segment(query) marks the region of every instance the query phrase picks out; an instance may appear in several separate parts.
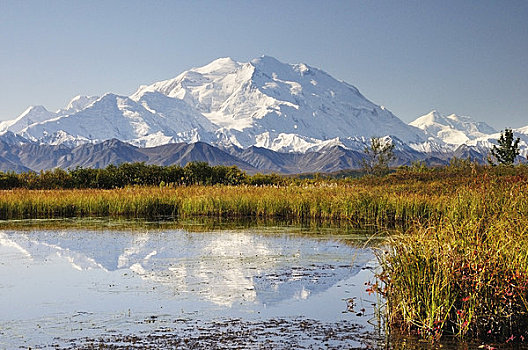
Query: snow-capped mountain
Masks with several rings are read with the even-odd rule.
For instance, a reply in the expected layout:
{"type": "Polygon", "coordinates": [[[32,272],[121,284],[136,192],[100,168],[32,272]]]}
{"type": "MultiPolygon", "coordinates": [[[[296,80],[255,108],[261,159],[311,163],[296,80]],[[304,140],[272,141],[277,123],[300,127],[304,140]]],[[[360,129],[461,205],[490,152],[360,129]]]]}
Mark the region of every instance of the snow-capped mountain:
{"type": "MultiPolygon", "coordinates": [[[[449,150],[455,150],[462,145],[471,147],[481,153],[487,154],[492,146],[496,144],[500,136],[500,132],[483,122],[479,122],[468,116],[460,116],[453,114],[445,116],[434,110],[429,113],[418,118],[409,124],[423,130],[427,136],[432,138],[444,145],[444,151],[449,150]]],[[[512,130],[515,136],[521,139],[520,145],[521,156],[526,157],[528,154],[528,126],[512,130]]]]}
{"type": "Polygon", "coordinates": [[[65,115],[74,113],[80,111],[85,108],[92,104],[94,102],[100,98],[97,96],[86,96],[78,95],[72,99],[66,107],[66,108],[58,110],[57,113],[59,115],[65,115]]]}
{"type": "Polygon", "coordinates": [[[14,133],[20,133],[24,129],[29,126],[33,124],[43,122],[53,118],[57,115],[56,114],[47,110],[44,106],[30,106],[19,116],[16,119],[2,122],[0,124],[0,132],[10,131],[14,133]]]}
{"type": "Polygon", "coordinates": [[[229,58],[219,59],[203,67],[189,70],[172,79],[141,87],[131,98],[137,100],[147,92],[156,91],[173,98],[178,98],[193,106],[219,128],[216,133],[218,138],[218,143],[235,145],[241,147],[257,146],[280,151],[305,151],[316,146],[323,146],[330,142],[345,144],[358,138],[377,136],[393,135],[409,143],[418,143],[424,141],[423,133],[405,124],[390,112],[366,99],[355,87],[337,80],[320,70],[303,64],[284,64],[271,57],[264,56],[247,63],[238,63],[229,58]]]}
{"type": "Polygon", "coordinates": [[[414,126],[424,131],[428,136],[432,136],[439,139],[449,145],[459,146],[466,143],[470,140],[474,140],[483,136],[496,133],[497,131],[487,124],[483,122],[478,122],[467,116],[458,116],[454,114],[443,116],[435,110],[414,120],[410,125],[414,126]]]}
{"type": "MultiPolygon", "coordinates": [[[[0,134],[5,145],[21,145],[26,139],[34,145],[26,147],[33,149],[37,145],[61,145],[71,148],[87,144],[105,144],[107,140],[116,139],[138,147],[155,147],[168,144],[204,142],[222,149],[264,149],[288,153],[327,152],[345,149],[361,153],[371,137],[383,137],[393,143],[404,161],[415,158],[426,159],[430,155],[442,160],[463,146],[484,156],[501,135],[488,125],[468,117],[455,115],[443,116],[434,110],[407,125],[386,109],[366,99],[356,87],[336,79],[319,69],[303,64],[285,64],[271,57],[265,56],[244,63],[235,61],[230,58],[220,58],[202,67],[190,69],[171,79],[143,86],[130,96],[121,96],[110,93],[100,96],[77,96],[64,108],[52,113],[41,106],[30,107],[15,120],[0,122],[0,134]]],[[[528,127],[513,130],[521,139],[521,155],[528,156],[528,127]]],[[[351,153],[349,158],[356,162],[357,155],[351,153]]]]}
{"type": "Polygon", "coordinates": [[[206,118],[182,101],[178,99],[168,98],[160,93],[146,93],[140,100],[135,101],[127,97],[115,95],[110,93],[98,98],[86,98],[76,97],[66,108],[53,113],[42,108],[32,107],[13,122],[5,122],[0,128],[17,133],[32,141],[50,144],[61,144],[76,145],[87,143],[99,142],[115,138],[140,146],[153,146],[176,142],[195,142],[199,140],[212,141],[213,134],[215,127],[206,118]]]}
{"type": "Polygon", "coordinates": [[[229,58],[218,59],[205,66],[184,72],[172,79],[141,87],[130,97],[107,94],[101,97],[77,96],[65,108],[53,113],[42,107],[31,107],[15,120],[1,123],[0,131],[11,131],[39,143],[77,145],[88,142],[93,143],[115,138],[139,146],[156,146],[169,143],[202,141],[223,146],[233,145],[244,148],[254,146],[289,152],[304,152],[334,145],[353,147],[362,144],[372,136],[393,136],[409,144],[420,144],[426,140],[422,131],[403,122],[386,109],[369,101],[353,86],[335,79],[323,71],[304,64],[284,64],[271,57],[264,56],[246,63],[236,62],[229,58]]]}
{"type": "MultiPolygon", "coordinates": [[[[501,137],[501,133],[499,132],[491,134],[482,136],[478,138],[466,142],[467,146],[473,147],[479,150],[484,153],[487,153],[493,146],[497,144],[497,140],[501,137]]],[[[528,126],[520,128],[512,129],[515,138],[520,138],[519,146],[520,156],[528,159],[528,126]]]]}

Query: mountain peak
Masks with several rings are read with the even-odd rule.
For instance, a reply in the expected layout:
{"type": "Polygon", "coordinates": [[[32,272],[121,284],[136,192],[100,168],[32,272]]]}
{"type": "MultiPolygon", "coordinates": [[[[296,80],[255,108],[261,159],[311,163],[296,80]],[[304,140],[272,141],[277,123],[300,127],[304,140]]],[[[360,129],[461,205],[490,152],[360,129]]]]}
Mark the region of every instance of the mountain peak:
{"type": "Polygon", "coordinates": [[[29,106],[19,117],[19,118],[29,114],[32,113],[51,113],[51,112],[47,110],[44,106],[40,105],[35,105],[33,106],[29,106]]]}
{"type": "Polygon", "coordinates": [[[263,55],[259,57],[251,60],[251,63],[260,65],[261,64],[277,64],[284,65],[284,64],[274,57],[266,55],[263,55]]]}
{"type": "Polygon", "coordinates": [[[77,95],[69,102],[65,109],[57,111],[60,113],[62,112],[65,113],[70,113],[79,111],[85,108],[94,102],[100,97],[96,96],[93,96],[77,95]]]}
{"type": "MultiPolygon", "coordinates": [[[[444,116],[435,109],[407,125],[386,109],[370,101],[352,85],[334,78],[322,70],[304,63],[285,64],[274,57],[264,55],[247,62],[238,62],[229,57],[219,58],[204,66],[190,69],[173,78],[141,87],[130,97],[108,93],[100,97],[78,95],[63,109],[53,113],[41,106],[31,106],[16,119],[0,123],[0,132],[9,131],[24,137],[35,143],[51,145],[59,144],[74,146],[87,143],[108,141],[103,147],[109,147],[118,143],[115,139],[140,147],[150,147],[172,143],[206,142],[212,145],[246,148],[257,146],[271,150],[295,153],[324,150],[339,146],[352,150],[362,150],[366,141],[371,137],[391,138],[399,150],[426,152],[455,150],[461,144],[490,147],[486,137],[496,137],[495,130],[485,123],[478,122],[469,117],[453,114],[444,116]]],[[[521,134],[528,133],[527,128],[517,130],[521,134]]],[[[11,135],[5,134],[4,139],[12,139],[11,135]]]]}
{"type": "Polygon", "coordinates": [[[468,116],[460,116],[453,114],[446,116],[441,115],[438,111],[434,110],[429,113],[418,118],[409,124],[422,130],[428,135],[439,139],[445,143],[453,145],[460,145],[471,140],[496,132],[491,126],[483,122],[478,122],[468,116]]]}
{"type": "Polygon", "coordinates": [[[435,109],[433,109],[428,113],[418,118],[414,121],[409,124],[414,125],[413,123],[415,123],[419,120],[425,120],[430,121],[432,122],[442,118],[440,113],[435,109]]]}
{"type": "Polygon", "coordinates": [[[223,58],[219,58],[204,66],[196,68],[190,70],[196,72],[203,74],[213,73],[222,74],[229,73],[234,71],[241,66],[240,64],[229,57],[225,57],[223,58]]]}
{"type": "Polygon", "coordinates": [[[289,73],[292,69],[292,65],[283,63],[274,57],[270,56],[263,55],[263,56],[254,59],[250,61],[250,64],[257,69],[267,73],[274,73],[280,75],[284,75],[289,73]]]}
{"type": "Polygon", "coordinates": [[[433,109],[428,113],[420,117],[419,117],[408,124],[422,129],[426,126],[433,124],[450,125],[452,121],[458,121],[459,117],[455,114],[453,114],[446,116],[443,115],[435,109],[433,109]]]}
{"type": "Polygon", "coordinates": [[[56,114],[49,111],[43,106],[39,105],[28,107],[23,113],[19,115],[16,119],[0,123],[0,131],[4,131],[8,130],[14,133],[19,133],[25,128],[33,124],[48,120],[56,116],[56,114]]]}

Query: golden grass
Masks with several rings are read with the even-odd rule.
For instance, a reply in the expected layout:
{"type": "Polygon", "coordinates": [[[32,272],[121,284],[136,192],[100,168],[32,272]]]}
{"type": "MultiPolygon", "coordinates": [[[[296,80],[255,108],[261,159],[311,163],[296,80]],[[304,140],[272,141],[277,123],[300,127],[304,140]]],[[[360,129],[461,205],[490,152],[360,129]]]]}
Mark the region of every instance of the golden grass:
{"type": "Polygon", "coordinates": [[[282,187],[222,186],[192,186],[169,188],[149,187],[133,187],[109,190],[86,189],[80,190],[29,190],[21,189],[0,191],[0,219],[47,218],[100,216],[146,218],[169,216],[180,218],[195,216],[240,217],[294,219],[345,220],[358,225],[373,224],[393,226],[419,218],[427,218],[443,211],[444,195],[431,196],[425,193],[406,193],[403,188],[389,188],[346,184],[334,185],[326,183],[303,185],[291,185],[282,187]]]}
{"type": "Polygon", "coordinates": [[[383,271],[379,276],[384,285],[378,288],[386,297],[390,326],[409,332],[414,332],[426,337],[439,338],[447,334],[466,337],[504,341],[528,341],[528,183],[525,178],[489,178],[485,181],[454,192],[442,217],[415,224],[403,234],[391,238],[387,250],[378,255],[383,271]]]}

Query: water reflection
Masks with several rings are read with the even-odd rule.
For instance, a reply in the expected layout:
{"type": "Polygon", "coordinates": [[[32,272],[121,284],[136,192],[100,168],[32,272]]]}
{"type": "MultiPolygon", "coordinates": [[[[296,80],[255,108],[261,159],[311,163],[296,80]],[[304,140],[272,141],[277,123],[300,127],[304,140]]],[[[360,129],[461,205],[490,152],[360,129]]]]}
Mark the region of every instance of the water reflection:
{"type": "MultiPolygon", "coordinates": [[[[99,330],[93,325],[101,323],[122,333],[136,332],[138,325],[148,314],[155,315],[156,319],[170,318],[178,314],[197,319],[275,317],[295,317],[304,316],[324,321],[349,320],[355,316],[345,313],[346,305],[343,299],[349,297],[365,298],[363,282],[372,277],[371,268],[375,260],[371,251],[352,247],[330,238],[311,238],[275,233],[262,234],[255,231],[225,231],[193,233],[183,230],[167,230],[152,232],[65,230],[38,230],[26,232],[7,230],[0,232],[0,306],[3,311],[0,317],[0,334],[19,338],[23,345],[45,342],[50,335],[64,337],[63,325],[78,324],[75,335],[98,334],[99,330]],[[46,331],[31,333],[29,328],[48,323],[46,331]]],[[[370,301],[364,300],[372,308],[370,301]]]]}

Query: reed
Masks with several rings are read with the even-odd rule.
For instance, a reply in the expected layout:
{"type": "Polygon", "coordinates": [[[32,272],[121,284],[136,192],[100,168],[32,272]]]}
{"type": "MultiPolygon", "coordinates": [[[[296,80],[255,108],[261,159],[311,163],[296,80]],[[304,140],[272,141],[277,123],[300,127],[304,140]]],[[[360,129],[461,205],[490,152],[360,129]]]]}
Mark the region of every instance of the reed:
{"type": "Polygon", "coordinates": [[[343,184],[337,185],[321,184],[300,186],[294,185],[280,187],[268,186],[263,187],[247,186],[190,186],[170,188],[148,187],[131,187],[122,189],[104,190],[91,189],[81,190],[29,190],[21,189],[0,191],[0,219],[18,219],[101,216],[145,218],[168,217],[183,218],[195,216],[295,219],[344,220],[359,226],[370,224],[392,226],[400,225],[419,218],[424,219],[443,211],[443,201],[440,197],[421,193],[407,193],[402,189],[390,189],[379,187],[343,184]]]}
{"type": "Polygon", "coordinates": [[[454,335],[461,338],[474,338],[498,341],[528,341],[528,182],[522,178],[509,178],[506,182],[496,178],[481,182],[471,188],[455,191],[443,215],[438,218],[415,224],[403,234],[391,237],[388,248],[378,255],[383,271],[379,276],[383,284],[378,290],[386,297],[389,322],[393,329],[400,329],[408,333],[416,333],[422,336],[437,339],[445,335],[454,335]]]}
{"type": "Polygon", "coordinates": [[[436,174],[432,177],[421,179],[414,174],[397,174],[379,179],[366,178],[362,180],[346,181],[331,180],[291,182],[281,186],[222,185],[210,186],[193,185],[187,186],[128,187],[108,190],[100,189],[71,189],[37,190],[17,189],[0,191],[0,219],[79,217],[99,216],[145,218],[167,217],[184,218],[195,216],[335,220],[347,221],[359,225],[404,226],[416,221],[432,220],[447,215],[472,215],[468,210],[475,210],[470,201],[479,197],[485,186],[496,186],[500,183],[518,183],[528,176],[486,176],[436,174]]]}

